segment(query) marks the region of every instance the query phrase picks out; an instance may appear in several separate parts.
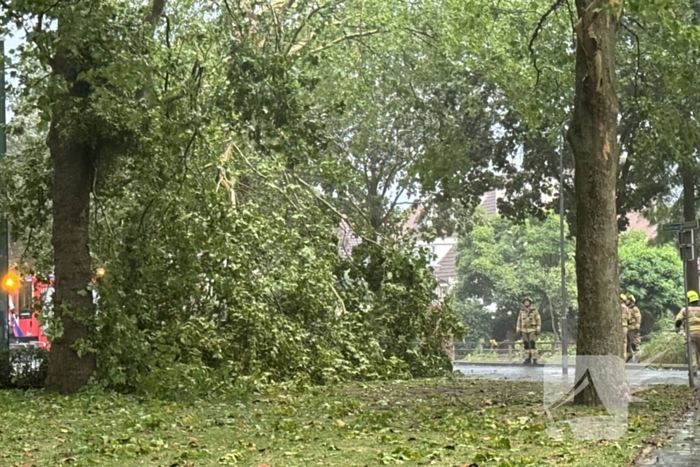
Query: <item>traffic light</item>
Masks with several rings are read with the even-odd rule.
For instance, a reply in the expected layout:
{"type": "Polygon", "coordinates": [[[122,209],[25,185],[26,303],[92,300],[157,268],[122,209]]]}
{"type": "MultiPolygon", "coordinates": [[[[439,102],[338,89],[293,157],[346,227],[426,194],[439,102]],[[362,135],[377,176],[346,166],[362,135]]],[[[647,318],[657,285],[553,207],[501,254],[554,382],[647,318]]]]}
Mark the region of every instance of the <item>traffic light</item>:
{"type": "Polygon", "coordinates": [[[20,286],[20,278],[16,273],[12,272],[8,272],[2,279],[2,290],[5,292],[10,293],[14,292],[18,290],[20,286]]]}

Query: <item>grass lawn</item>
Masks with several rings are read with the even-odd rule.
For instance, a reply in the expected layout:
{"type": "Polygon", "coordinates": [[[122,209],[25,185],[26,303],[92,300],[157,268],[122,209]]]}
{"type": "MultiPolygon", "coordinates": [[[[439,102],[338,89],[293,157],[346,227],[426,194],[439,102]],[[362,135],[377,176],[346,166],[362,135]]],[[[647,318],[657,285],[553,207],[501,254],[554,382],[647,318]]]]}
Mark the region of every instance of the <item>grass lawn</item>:
{"type": "MultiPolygon", "coordinates": [[[[159,402],[140,402],[133,398],[111,394],[62,397],[36,392],[0,391],[0,466],[8,466],[192,466],[374,466],[378,465],[501,466],[545,465],[602,466],[622,466],[641,448],[642,442],[689,400],[690,391],[682,387],[658,387],[639,395],[648,402],[631,408],[627,435],[616,442],[575,441],[569,432],[563,441],[552,440],[545,432],[547,421],[542,408],[542,384],[455,380],[417,380],[315,388],[299,391],[277,387],[245,400],[206,401],[190,406],[159,402]]],[[[566,415],[590,413],[567,406],[566,415]]]]}

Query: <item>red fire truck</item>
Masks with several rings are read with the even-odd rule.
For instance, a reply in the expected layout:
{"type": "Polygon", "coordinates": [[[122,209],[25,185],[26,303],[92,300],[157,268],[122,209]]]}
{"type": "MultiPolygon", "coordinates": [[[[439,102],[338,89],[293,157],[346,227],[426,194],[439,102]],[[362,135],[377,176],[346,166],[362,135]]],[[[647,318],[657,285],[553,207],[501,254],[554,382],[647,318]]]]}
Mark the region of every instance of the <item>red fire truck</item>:
{"type": "MultiPolygon", "coordinates": [[[[31,346],[49,349],[50,344],[45,333],[47,326],[42,326],[39,318],[41,313],[51,313],[52,299],[54,288],[54,278],[52,274],[45,280],[40,280],[35,277],[29,276],[22,279],[18,274],[10,271],[2,280],[2,288],[8,295],[9,300],[8,313],[8,322],[10,346],[31,346]]],[[[98,267],[92,280],[95,285],[98,279],[103,278],[106,272],[104,267],[98,267]]],[[[99,297],[97,290],[93,288],[92,292],[96,313],[99,297]]]]}
{"type": "Polygon", "coordinates": [[[47,281],[40,281],[36,278],[29,276],[22,279],[16,276],[4,280],[19,282],[12,287],[8,287],[9,304],[8,309],[8,321],[10,345],[15,346],[34,346],[48,349],[50,345],[45,334],[45,328],[40,325],[39,316],[43,305],[51,301],[51,296],[53,292],[53,276],[47,281]]]}

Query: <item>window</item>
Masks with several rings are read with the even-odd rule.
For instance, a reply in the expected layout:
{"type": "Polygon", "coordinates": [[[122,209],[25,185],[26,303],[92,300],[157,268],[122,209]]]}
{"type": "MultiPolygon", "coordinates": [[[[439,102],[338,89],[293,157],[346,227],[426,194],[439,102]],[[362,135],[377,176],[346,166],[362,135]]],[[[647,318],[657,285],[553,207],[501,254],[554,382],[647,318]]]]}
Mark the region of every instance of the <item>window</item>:
{"type": "Polygon", "coordinates": [[[19,297],[18,304],[18,310],[20,318],[30,318],[32,314],[33,307],[32,292],[32,286],[31,282],[24,282],[20,288],[18,292],[19,297]]]}

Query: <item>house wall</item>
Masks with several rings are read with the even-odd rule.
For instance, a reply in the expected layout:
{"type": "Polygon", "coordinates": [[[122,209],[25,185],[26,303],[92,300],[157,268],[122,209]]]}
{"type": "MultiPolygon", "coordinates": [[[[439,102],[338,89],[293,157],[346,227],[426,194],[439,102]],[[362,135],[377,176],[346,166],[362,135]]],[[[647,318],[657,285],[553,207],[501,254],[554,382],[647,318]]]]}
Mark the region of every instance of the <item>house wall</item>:
{"type": "Polygon", "coordinates": [[[438,262],[449,252],[453,245],[457,244],[457,237],[447,237],[445,238],[439,238],[430,243],[421,241],[418,242],[418,245],[430,248],[433,253],[437,257],[432,260],[431,265],[434,265],[438,262]]]}

